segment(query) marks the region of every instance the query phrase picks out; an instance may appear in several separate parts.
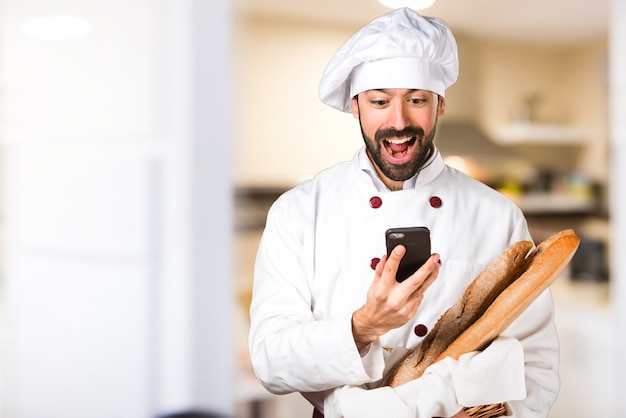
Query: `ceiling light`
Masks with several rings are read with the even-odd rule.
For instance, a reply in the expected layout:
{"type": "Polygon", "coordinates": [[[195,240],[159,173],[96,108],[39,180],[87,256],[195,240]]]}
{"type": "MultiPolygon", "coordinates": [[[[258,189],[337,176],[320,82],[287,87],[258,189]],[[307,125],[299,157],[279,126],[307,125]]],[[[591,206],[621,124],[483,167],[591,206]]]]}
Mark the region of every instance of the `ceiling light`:
{"type": "Polygon", "coordinates": [[[395,9],[399,8],[406,7],[413,9],[418,10],[426,9],[434,4],[435,0],[377,0],[382,4],[390,8],[395,9]]]}
{"type": "Polygon", "coordinates": [[[43,17],[33,18],[26,23],[23,28],[23,33],[31,38],[39,40],[66,40],[79,38],[85,36],[91,29],[91,24],[85,19],[73,16],[45,16],[43,17]]]}

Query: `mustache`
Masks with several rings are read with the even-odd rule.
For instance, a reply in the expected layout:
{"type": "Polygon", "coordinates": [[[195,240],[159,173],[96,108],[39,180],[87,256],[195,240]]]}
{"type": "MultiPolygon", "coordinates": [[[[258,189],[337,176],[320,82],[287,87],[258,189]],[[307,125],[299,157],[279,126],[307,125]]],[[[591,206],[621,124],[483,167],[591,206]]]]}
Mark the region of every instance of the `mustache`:
{"type": "Polygon", "coordinates": [[[401,130],[398,130],[394,128],[390,128],[378,130],[375,135],[375,138],[377,141],[384,140],[391,138],[406,137],[416,137],[420,138],[424,136],[424,130],[421,128],[413,126],[409,126],[401,130]]]}

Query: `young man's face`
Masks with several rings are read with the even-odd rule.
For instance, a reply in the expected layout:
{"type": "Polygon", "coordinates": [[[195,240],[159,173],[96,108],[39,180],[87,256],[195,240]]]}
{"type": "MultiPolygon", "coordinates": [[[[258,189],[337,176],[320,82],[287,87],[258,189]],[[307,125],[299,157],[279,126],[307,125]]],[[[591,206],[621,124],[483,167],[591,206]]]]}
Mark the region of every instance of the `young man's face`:
{"type": "Polygon", "coordinates": [[[357,98],[352,98],[352,114],[359,119],[368,154],[383,181],[391,190],[402,189],[402,183],[416,174],[429,155],[434,136],[438,116],[443,115],[445,100],[435,93],[425,90],[393,89],[383,89],[379,90],[369,90],[358,94],[357,98]]]}

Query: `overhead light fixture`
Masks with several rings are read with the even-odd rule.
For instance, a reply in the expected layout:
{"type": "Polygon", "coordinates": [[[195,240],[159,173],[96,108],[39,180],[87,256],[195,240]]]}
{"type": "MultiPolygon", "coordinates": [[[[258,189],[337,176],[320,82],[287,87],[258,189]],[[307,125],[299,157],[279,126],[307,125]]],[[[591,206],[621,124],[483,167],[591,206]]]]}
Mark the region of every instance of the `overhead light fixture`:
{"type": "Polygon", "coordinates": [[[399,8],[406,7],[413,9],[418,10],[426,9],[434,4],[435,0],[377,0],[382,4],[390,8],[395,9],[399,8]]]}
{"type": "Polygon", "coordinates": [[[47,16],[30,19],[23,27],[23,33],[28,37],[39,40],[54,41],[67,40],[79,38],[88,34],[91,29],[91,24],[86,20],[81,17],[56,15],[54,16],[47,16]]]}

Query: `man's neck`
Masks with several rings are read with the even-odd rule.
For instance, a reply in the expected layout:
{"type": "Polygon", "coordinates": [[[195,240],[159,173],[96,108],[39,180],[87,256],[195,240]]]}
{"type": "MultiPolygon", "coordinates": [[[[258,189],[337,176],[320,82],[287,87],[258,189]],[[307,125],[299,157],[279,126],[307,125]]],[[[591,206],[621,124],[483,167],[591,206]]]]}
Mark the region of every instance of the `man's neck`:
{"type": "Polygon", "coordinates": [[[404,181],[395,181],[388,178],[383,175],[380,171],[376,165],[375,167],[376,171],[379,177],[387,187],[390,191],[396,191],[403,190],[404,181]]]}

